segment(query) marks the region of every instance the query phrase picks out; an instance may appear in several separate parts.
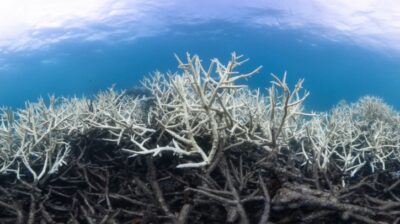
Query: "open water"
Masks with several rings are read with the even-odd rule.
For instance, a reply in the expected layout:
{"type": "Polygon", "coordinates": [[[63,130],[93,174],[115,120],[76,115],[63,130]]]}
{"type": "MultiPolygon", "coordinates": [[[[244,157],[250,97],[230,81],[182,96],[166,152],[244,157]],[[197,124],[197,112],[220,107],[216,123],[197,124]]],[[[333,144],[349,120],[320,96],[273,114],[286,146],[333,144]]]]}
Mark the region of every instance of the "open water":
{"type": "Polygon", "coordinates": [[[312,93],[305,104],[308,110],[327,110],[341,100],[354,101],[365,95],[373,95],[381,97],[396,108],[400,108],[400,5],[394,1],[364,1],[360,2],[338,1],[325,3],[318,1],[248,1],[228,0],[212,1],[176,0],[166,1],[114,0],[94,1],[54,1],[40,0],[18,3],[6,0],[0,4],[0,59],[0,105],[16,108],[23,106],[26,100],[35,101],[36,97],[52,94],[57,96],[90,95],[115,84],[116,88],[127,89],[140,85],[139,80],[157,70],[164,72],[178,70],[174,54],[184,57],[186,52],[201,55],[205,64],[215,57],[227,62],[232,51],[247,56],[251,60],[238,70],[245,72],[259,65],[263,66],[262,72],[247,81],[251,87],[265,89],[271,80],[270,72],[281,76],[287,70],[289,82],[293,83],[300,78],[305,78],[304,88],[312,93]]]}

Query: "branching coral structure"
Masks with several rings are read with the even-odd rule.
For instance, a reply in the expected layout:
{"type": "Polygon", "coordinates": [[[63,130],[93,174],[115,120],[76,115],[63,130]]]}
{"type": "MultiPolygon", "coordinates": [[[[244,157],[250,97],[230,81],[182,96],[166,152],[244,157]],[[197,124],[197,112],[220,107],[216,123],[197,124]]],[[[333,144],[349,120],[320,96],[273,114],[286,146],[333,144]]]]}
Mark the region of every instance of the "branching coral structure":
{"type": "Polygon", "coordinates": [[[261,71],[261,66],[244,74],[237,69],[248,60],[233,52],[227,64],[213,58],[210,63],[203,63],[199,57],[187,54],[185,60],[178,58],[179,72],[163,74],[158,72],[143,80],[143,87],[128,92],[111,89],[99,93],[92,98],[56,98],[52,95],[48,101],[40,99],[35,103],[26,103],[25,108],[13,111],[3,107],[0,112],[0,223],[236,223],[398,223],[400,213],[399,166],[400,152],[400,114],[377,97],[367,96],[354,103],[341,103],[326,113],[306,113],[303,105],[309,93],[302,89],[303,80],[299,80],[292,89],[287,83],[286,72],[281,78],[272,74],[271,86],[265,91],[249,89],[244,82],[261,71]]]}
{"type": "Polygon", "coordinates": [[[378,170],[386,170],[387,167],[392,167],[391,164],[399,162],[400,139],[398,135],[400,131],[399,120],[399,114],[377,97],[366,96],[351,105],[344,103],[339,104],[328,113],[319,114],[303,124],[305,130],[307,130],[306,135],[300,137],[301,141],[303,155],[310,162],[315,161],[320,169],[324,170],[337,168],[341,170],[343,174],[347,174],[353,176],[360,172],[363,168],[365,172],[374,172],[378,170]]]}
{"type": "MultiPolygon", "coordinates": [[[[187,55],[187,63],[183,63],[179,58],[179,67],[183,70],[183,74],[179,75],[170,75],[167,77],[161,74],[157,74],[151,79],[145,80],[144,85],[149,88],[155,98],[155,107],[151,112],[164,133],[172,136],[172,147],[157,148],[153,150],[155,154],[163,150],[171,150],[178,154],[190,155],[195,153],[201,156],[200,162],[190,162],[181,164],[177,167],[196,167],[208,165],[214,160],[217,153],[223,150],[228,146],[228,139],[232,140],[229,144],[239,144],[245,140],[259,135],[254,128],[248,126],[243,120],[242,115],[249,113],[250,105],[246,105],[244,102],[249,94],[245,92],[244,86],[236,84],[238,80],[247,78],[258,72],[260,68],[254,70],[247,74],[236,73],[235,68],[243,63],[237,55],[233,54],[230,62],[225,66],[216,59],[211,62],[209,68],[203,67],[198,56],[191,57],[187,55]],[[209,137],[211,144],[207,150],[199,142],[199,137],[209,137]]],[[[143,144],[135,142],[141,149],[143,144]]],[[[131,151],[133,154],[138,152],[131,151]]]]}

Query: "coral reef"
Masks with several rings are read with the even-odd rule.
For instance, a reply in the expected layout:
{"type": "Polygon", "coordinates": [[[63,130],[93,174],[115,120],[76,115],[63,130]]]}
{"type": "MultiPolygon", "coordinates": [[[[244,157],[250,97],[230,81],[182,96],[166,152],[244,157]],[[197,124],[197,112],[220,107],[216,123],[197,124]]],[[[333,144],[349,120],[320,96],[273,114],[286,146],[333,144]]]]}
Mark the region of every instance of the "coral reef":
{"type": "Polygon", "coordinates": [[[386,104],[380,99],[375,97],[367,96],[362,98],[357,102],[350,105],[342,103],[337,106],[328,113],[313,116],[311,120],[303,124],[305,130],[307,130],[307,135],[297,136],[302,146],[302,152],[304,156],[310,163],[313,158],[321,170],[328,170],[337,169],[341,171],[343,176],[365,175],[369,173],[373,173],[378,170],[382,171],[394,164],[399,163],[400,137],[399,139],[400,128],[399,123],[400,119],[399,114],[386,104]]]}
{"type": "Polygon", "coordinates": [[[237,72],[237,68],[247,61],[234,53],[227,65],[214,58],[207,67],[198,56],[187,55],[185,60],[177,58],[181,72],[166,74],[156,73],[143,81],[143,87],[123,93],[112,89],[98,93],[94,98],[50,98],[47,104],[43,98],[34,103],[27,103],[25,108],[15,111],[2,107],[0,120],[0,223],[244,223],[399,223],[400,207],[399,172],[400,140],[400,115],[379,98],[367,96],[352,104],[341,103],[326,113],[305,113],[302,106],[309,93],[302,89],[303,80],[299,80],[292,89],[287,85],[285,73],[281,78],[273,74],[271,84],[266,92],[248,89],[244,81],[259,72],[261,67],[246,73],[237,72]]]}

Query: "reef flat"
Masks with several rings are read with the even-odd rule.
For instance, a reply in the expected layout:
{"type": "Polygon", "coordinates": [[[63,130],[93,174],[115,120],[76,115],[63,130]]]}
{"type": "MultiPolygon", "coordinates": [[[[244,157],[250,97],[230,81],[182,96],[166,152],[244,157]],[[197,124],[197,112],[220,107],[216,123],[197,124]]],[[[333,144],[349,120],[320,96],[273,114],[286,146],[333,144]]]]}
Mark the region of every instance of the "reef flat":
{"type": "Polygon", "coordinates": [[[354,103],[341,103],[326,113],[304,112],[303,104],[310,93],[303,90],[303,80],[299,80],[292,89],[287,83],[285,73],[281,78],[272,74],[271,86],[265,91],[248,89],[244,81],[260,72],[261,66],[244,74],[236,69],[247,61],[234,53],[227,65],[214,58],[206,67],[198,56],[187,55],[185,61],[177,57],[181,71],[169,74],[156,73],[142,81],[144,90],[121,92],[111,89],[99,93],[93,98],[50,98],[48,103],[41,99],[34,103],[27,103],[25,108],[14,111],[5,108],[1,109],[0,133],[0,223],[206,223],[400,223],[399,161],[400,157],[400,114],[377,97],[367,96],[354,103]]]}

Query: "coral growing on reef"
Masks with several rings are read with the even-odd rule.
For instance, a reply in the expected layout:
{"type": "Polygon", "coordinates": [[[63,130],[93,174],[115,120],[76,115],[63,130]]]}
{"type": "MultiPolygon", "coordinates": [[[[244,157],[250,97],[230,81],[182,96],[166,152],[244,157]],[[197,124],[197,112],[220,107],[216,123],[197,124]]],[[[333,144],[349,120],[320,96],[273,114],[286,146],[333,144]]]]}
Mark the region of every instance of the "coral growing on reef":
{"type": "Polygon", "coordinates": [[[248,73],[239,73],[236,69],[246,61],[234,53],[226,65],[214,58],[206,68],[198,56],[187,55],[186,61],[178,59],[180,72],[168,74],[157,73],[143,81],[144,90],[121,92],[111,89],[100,92],[93,98],[50,98],[47,104],[42,98],[36,103],[27,103],[25,108],[15,111],[2,108],[0,116],[0,183],[0,223],[218,223],[317,222],[326,223],[333,220],[345,223],[352,221],[368,223],[398,222],[400,196],[398,175],[400,154],[400,115],[379,98],[367,96],[352,104],[341,103],[327,113],[308,114],[303,111],[303,104],[308,95],[302,88],[303,80],[299,80],[293,88],[288,87],[285,73],[282,78],[272,75],[271,87],[266,91],[252,90],[243,84],[246,79],[259,72],[260,67],[248,73]]]}
{"type": "Polygon", "coordinates": [[[35,183],[41,179],[57,171],[60,166],[64,164],[70,149],[66,139],[67,134],[71,128],[69,123],[69,119],[72,114],[55,107],[56,101],[55,97],[51,97],[48,107],[41,98],[37,103],[27,103],[25,109],[21,109],[14,113],[5,109],[2,118],[2,152],[4,156],[2,160],[3,172],[15,172],[18,179],[31,179],[35,183]]]}
{"type": "Polygon", "coordinates": [[[301,146],[292,151],[302,154],[304,163],[316,163],[320,169],[325,170],[331,165],[352,176],[367,164],[372,170],[385,169],[387,160],[398,160],[399,152],[399,140],[397,136],[399,115],[379,98],[365,97],[353,105],[340,104],[329,113],[307,114],[302,111],[302,105],[309,93],[300,94],[303,80],[299,80],[292,91],[286,84],[286,72],[281,80],[275,74],[265,96],[259,90],[253,91],[238,81],[246,79],[259,72],[261,66],[248,73],[243,74],[236,71],[237,67],[246,62],[234,53],[226,66],[217,59],[213,59],[208,67],[204,67],[199,57],[187,55],[185,63],[177,57],[181,72],[166,75],[158,72],[143,81],[143,86],[150,91],[147,98],[135,98],[124,92],[117,92],[112,89],[98,93],[94,99],[78,98],[63,99],[56,103],[57,99],[52,96],[48,107],[41,98],[38,103],[27,103],[26,108],[15,112],[3,109],[0,144],[2,172],[15,172],[20,179],[20,170],[26,170],[35,182],[47,175],[56,172],[61,165],[65,163],[69,152],[67,137],[73,133],[85,134],[89,130],[97,129],[107,131],[109,135],[102,139],[120,145],[121,141],[134,143],[122,146],[122,150],[134,156],[149,154],[155,156],[168,151],[183,157],[178,167],[198,167],[210,165],[218,153],[245,143],[252,143],[269,150],[279,150],[283,147],[287,147],[290,140],[297,140],[301,146]],[[149,111],[143,111],[145,104],[150,104],[149,111]],[[302,119],[303,115],[310,115],[311,119],[302,119]],[[208,138],[209,144],[204,144],[204,138],[208,138]],[[156,134],[157,140],[153,141],[156,134]]]}
{"type": "Polygon", "coordinates": [[[343,174],[347,174],[353,176],[362,170],[365,172],[374,172],[378,170],[384,170],[391,164],[399,162],[400,142],[400,138],[398,134],[400,131],[400,115],[380,99],[375,97],[367,96],[352,104],[341,103],[328,113],[323,113],[314,116],[311,120],[304,123],[304,129],[307,130],[307,135],[297,137],[301,140],[303,156],[310,162],[315,161],[320,169],[325,170],[338,168],[343,174]]]}
{"type": "Polygon", "coordinates": [[[143,155],[148,154],[157,155],[167,151],[183,156],[200,155],[193,161],[188,161],[177,166],[181,168],[210,165],[217,153],[250,141],[261,146],[276,148],[292,137],[298,128],[296,116],[302,115],[301,106],[308,93],[299,98],[299,92],[302,87],[302,79],[297,84],[292,92],[286,84],[286,73],[282,80],[273,75],[272,85],[268,90],[268,96],[263,96],[259,91],[253,92],[238,82],[259,72],[261,66],[246,74],[238,73],[235,69],[247,61],[233,53],[228,65],[224,65],[217,59],[213,59],[208,68],[204,68],[199,57],[187,55],[187,63],[178,59],[182,73],[168,74],[155,73],[152,77],[144,80],[144,87],[150,90],[153,106],[147,115],[143,111],[144,100],[131,97],[123,92],[119,93],[111,89],[105,92],[100,92],[93,100],[75,98],[58,100],[51,96],[48,107],[42,98],[38,103],[27,103],[25,108],[15,112],[4,110],[2,118],[2,172],[15,172],[19,178],[33,178],[33,183],[55,172],[64,164],[69,152],[68,136],[76,132],[82,134],[92,129],[106,130],[110,135],[102,140],[114,142],[119,145],[124,138],[134,144],[122,149],[133,155],[143,155]],[[162,145],[158,142],[147,143],[155,132],[159,132],[158,139],[166,137],[171,144],[162,145]],[[201,138],[210,138],[210,145],[200,143],[201,138]],[[24,173],[26,169],[30,175],[24,173]]]}

